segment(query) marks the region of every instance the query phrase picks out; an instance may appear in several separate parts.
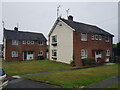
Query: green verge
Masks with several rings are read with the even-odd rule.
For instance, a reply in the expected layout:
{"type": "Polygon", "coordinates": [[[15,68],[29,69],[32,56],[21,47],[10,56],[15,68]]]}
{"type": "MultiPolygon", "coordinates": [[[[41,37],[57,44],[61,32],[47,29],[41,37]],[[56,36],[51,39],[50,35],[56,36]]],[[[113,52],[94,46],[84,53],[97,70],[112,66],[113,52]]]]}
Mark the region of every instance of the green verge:
{"type": "Polygon", "coordinates": [[[120,88],[120,83],[117,83],[113,85],[107,88],[120,88]]]}
{"type": "Polygon", "coordinates": [[[69,69],[74,68],[69,65],[59,63],[53,62],[46,60],[35,60],[33,61],[24,61],[10,62],[3,62],[3,67],[7,74],[10,75],[21,75],[33,73],[45,72],[58,70],[69,69]]]}
{"type": "Polygon", "coordinates": [[[29,79],[37,81],[48,82],[52,84],[59,85],[65,88],[78,88],[82,86],[86,86],[96,82],[98,82],[102,80],[106,79],[113,76],[117,76],[118,74],[118,64],[113,64],[115,65],[110,65],[95,67],[83,69],[76,70],[70,71],[65,71],[53,73],[46,74],[42,75],[38,75],[26,77],[23,78],[28,79],[29,79]]]}

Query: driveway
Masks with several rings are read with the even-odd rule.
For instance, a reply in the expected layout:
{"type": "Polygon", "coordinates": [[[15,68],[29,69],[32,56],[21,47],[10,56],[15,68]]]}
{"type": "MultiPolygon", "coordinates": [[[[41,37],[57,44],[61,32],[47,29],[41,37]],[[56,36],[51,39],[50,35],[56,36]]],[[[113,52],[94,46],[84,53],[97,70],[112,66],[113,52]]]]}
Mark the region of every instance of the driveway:
{"type": "Polygon", "coordinates": [[[8,86],[5,88],[61,88],[58,86],[52,85],[44,83],[34,81],[25,79],[21,79],[20,77],[20,79],[10,78],[10,80],[8,86]]]}

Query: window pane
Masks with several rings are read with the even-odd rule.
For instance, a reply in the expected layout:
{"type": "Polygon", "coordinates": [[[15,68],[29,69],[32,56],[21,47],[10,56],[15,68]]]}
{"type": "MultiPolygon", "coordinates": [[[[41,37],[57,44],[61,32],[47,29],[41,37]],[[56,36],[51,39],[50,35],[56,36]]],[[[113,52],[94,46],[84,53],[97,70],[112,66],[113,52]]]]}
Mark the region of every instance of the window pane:
{"type": "Polygon", "coordinates": [[[87,34],[85,33],[81,33],[81,40],[83,41],[87,41],[87,34]]]}

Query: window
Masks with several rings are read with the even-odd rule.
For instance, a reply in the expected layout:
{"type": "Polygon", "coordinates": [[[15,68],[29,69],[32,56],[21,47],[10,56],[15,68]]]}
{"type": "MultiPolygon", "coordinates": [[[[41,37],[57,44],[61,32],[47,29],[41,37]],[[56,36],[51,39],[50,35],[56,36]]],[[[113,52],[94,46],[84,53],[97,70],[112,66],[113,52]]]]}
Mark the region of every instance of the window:
{"type": "Polygon", "coordinates": [[[57,50],[52,50],[52,56],[57,56],[57,50]]]}
{"type": "Polygon", "coordinates": [[[91,39],[92,40],[94,40],[94,34],[92,34],[91,39]]]}
{"type": "Polygon", "coordinates": [[[87,50],[83,49],[81,51],[81,59],[87,58],[87,50]]]}
{"type": "Polygon", "coordinates": [[[31,44],[34,44],[34,41],[31,41],[31,44]]]}
{"type": "Polygon", "coordinates": [[[106,56],[110,56],[110,50],[106,50],[106,56]]]}
{"type": "Polygon", "coordinates": [[[97,50],[96,53],[96,55],[101,55],[101,51],[99,50],[97,50]]]}
{"type": "Polygon", "coordinates": [[[27,44],[30,44],[30,41],[27,41],[27,44]]]}
{"type": "Polygon", "coordinates": [[[18,45],[18,40],[12,40],[12,45],[18,45]]]}
{"type": "Polygon", "coordinates": [[[108,42],[109,42],[109,37],[105,37],[105,41],[108,42]]]}
{"type": "Polygon", "coordinates": [[[95,40],[99,40],[99,35],[95,35],[95,40]]]}
{"type": "Polygon", "coordinates": [[[57,35],[53,36],[52,37],[52,43],[57,42],[57,35]]]}
{"type": "Polygon", "coordinates": [[[33,51],[28,51],[28,55],[33,54],[33,51]]]}
{"type": "Polygon", "coordinates": [[[85,33],[81,33],[81,41],[87,41],[87,34],[85,33]]]}
{"type": "Polygon", "coordinates": [[[42,41],[38,41],[39,46],[40,45],[43,45],[43,42],[42,41]]]}
{"type": "Polygon", "coordinates": [[[102,40],[102,36],[100,34],[99,36],[99,40],[102,40]]]}
{"type": "Polygon", "coordinates": [[[16,51],[12,51],[12,57],[18,57],[18,52],[16,51]]]}
{"type": "Polygon", "coordinates": [[[39,51],[39,54],[37,55],[42,56],[43,55],[43,51],[39,51]]]}
{"type": "Polygon", "coordinates": [[[23,44],[26,44],[26,41],[23,41],[23,44]]]}

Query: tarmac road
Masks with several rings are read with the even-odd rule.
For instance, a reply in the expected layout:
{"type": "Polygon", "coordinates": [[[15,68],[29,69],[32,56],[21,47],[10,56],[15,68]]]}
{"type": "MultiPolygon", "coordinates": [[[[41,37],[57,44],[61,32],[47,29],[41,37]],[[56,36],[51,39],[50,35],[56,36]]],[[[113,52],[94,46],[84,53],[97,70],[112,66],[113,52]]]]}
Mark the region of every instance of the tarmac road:
{"type": "Polygon", "coordinates": [[[61,88],[58,86],[52,85],[44,83],[34,81],[25,79],[20,79],[22,78],[18,79],[10,78],[10,80],[8,86],[5,88],[61,88]]]}

